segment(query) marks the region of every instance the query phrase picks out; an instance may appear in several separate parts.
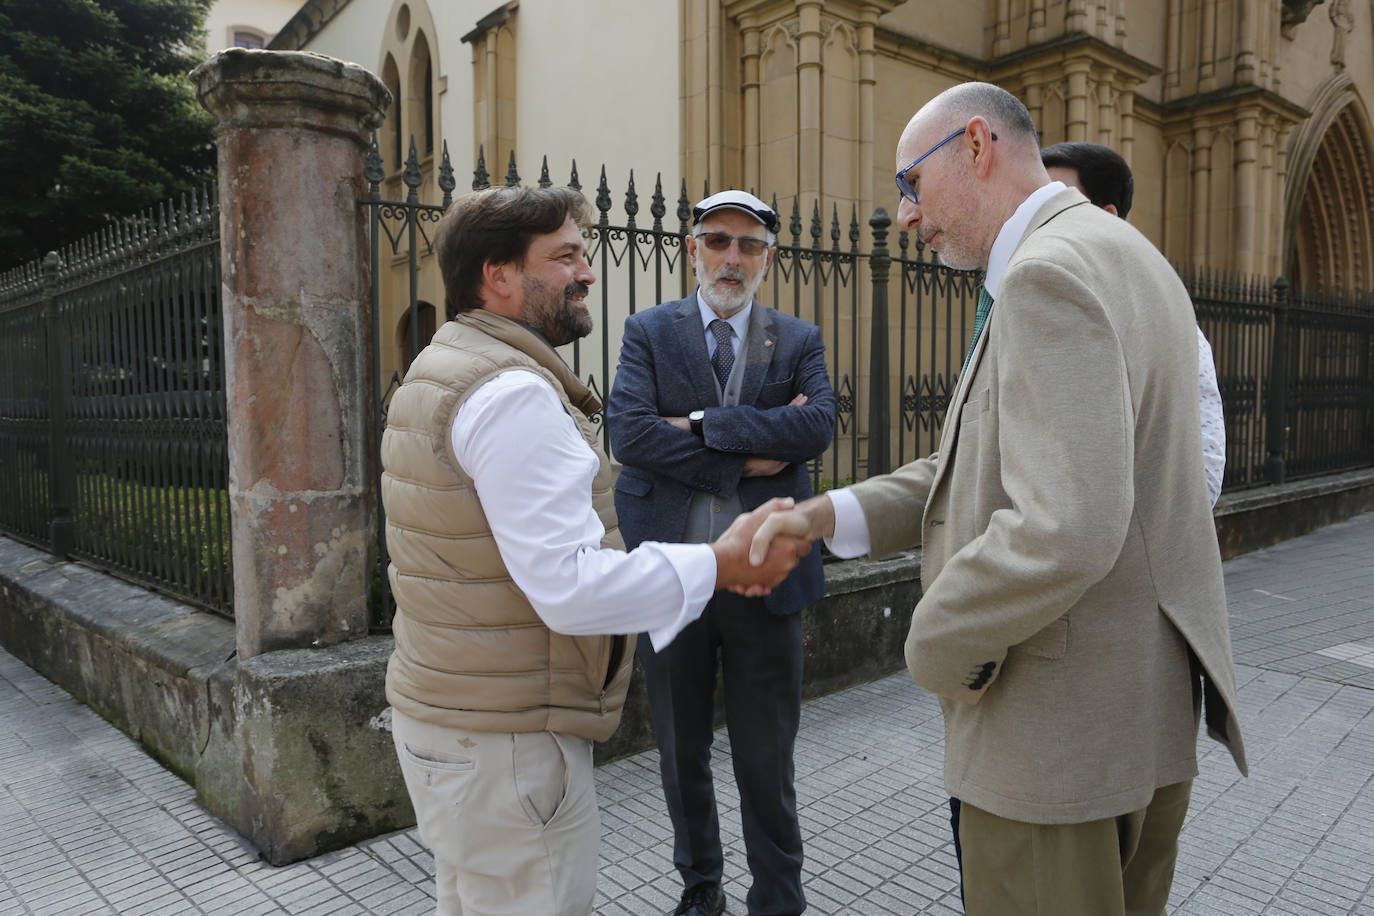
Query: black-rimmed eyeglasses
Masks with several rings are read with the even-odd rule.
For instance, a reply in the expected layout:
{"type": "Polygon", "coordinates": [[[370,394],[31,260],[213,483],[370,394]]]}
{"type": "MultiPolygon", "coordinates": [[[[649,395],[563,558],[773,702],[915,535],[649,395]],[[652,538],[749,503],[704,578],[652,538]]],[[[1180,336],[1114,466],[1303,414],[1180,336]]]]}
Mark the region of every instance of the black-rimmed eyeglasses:
{"type": "MultiPolygon", "coordinates": [[[[967,127],[956,130],[905,167],[897,171],[895,179],[900,196],[909,200],[914,204],[919,204],[919,196],[908,182],[906,176],[909,171],[942,147],[966,132],[967,127]]],[[[993,141],[997,140],[997,135],[993,132],[990,137],[993,141]]]]}

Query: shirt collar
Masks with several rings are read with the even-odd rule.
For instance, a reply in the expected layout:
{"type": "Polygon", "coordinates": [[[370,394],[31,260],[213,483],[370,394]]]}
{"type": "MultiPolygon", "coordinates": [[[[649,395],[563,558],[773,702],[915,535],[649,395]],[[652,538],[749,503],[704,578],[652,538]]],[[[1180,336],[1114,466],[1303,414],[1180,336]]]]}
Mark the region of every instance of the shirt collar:
{"type": "MultiPolygon", "coordinates": [[[[732,328],[739,339],[743,339],[747,330],[753,303],[752,301],[725,320],[732,328]]],[[[696,292],[696,298],[702,320],[703,328],[709,328],[710,322],[719,317],[703,299],[699,287],[696,292]]]]}
{"type": "Polygon", "coordinates": [[[1019,241],[1024,234],[1033,216],[1047,200],[1067,187],[1063,182],[1052,181],[1033,192],[1017,209],[1000,230],[991,249],[985,274],[984,287],[991,298],[996,299],[1001,278],[1019,241]]]}

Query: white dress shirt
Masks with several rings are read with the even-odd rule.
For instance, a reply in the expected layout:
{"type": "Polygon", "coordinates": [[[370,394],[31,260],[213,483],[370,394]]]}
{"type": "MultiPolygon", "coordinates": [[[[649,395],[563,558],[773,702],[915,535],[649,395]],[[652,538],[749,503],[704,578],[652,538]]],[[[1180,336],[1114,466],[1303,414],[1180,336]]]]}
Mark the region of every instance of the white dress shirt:
{"type": "Polygon", "coordinates": [[[502,558],[513,579],[548,628],[569,635],[648,633],[656,651],[669,644],[681,629],[698,618],[714,592],[717,567],[710,545],[646,542],[630,552],[599,547],[605,530],[593,506],[590,487],[599,463],[550,383],[533,372],[518,369],[501,372],[478,387],[458,410],[450,432],[454,452],[464,471],[471,477],[502,558]]]}
{"type": "MultiPolygon", "coordinates": [[[[1199,329],[1199,384],[1204,466],[1211,501],[1214,506],[1219,495],[1225,455],[1225,430],[1210,347],[1199,329]]],[[[995,301],[1002,276],[1018,243],[1035,213],[1045,202],[1066,187],[1062,182],[1053,181],[1033,192],[1004,224],[992,245],[983,286],[995,301]]],[[[828,491],[835,515],[835,534],[824,541],[832,553],[844,559],[868,554],[870,546],[866,517],[858,500],[847,487],[828,491]]]]}
{"type": "Polygon", "coordinates": [[[1204,467],[1211,505],[1215,506],[1221,492],[1225,461],[1225,448],[1226,436],[1221,396],[1219,391],[1212,351],[1208,342],[1199,328],[1197,333],[1198,345],[1200,412],[1204,467]]]}

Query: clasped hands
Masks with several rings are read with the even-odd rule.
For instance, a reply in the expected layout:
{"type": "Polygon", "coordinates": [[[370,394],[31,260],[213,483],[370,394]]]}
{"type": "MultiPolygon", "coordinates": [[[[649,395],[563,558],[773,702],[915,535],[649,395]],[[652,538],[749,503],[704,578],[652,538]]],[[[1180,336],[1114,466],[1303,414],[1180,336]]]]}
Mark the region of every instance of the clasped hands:
{"type": "Polygon", "coordinates": [[[791,497],[779,497],[768,500],[750,513],[741,514],[712,545],[717,561],[717,586],[748,597],[766,595],[788,575],[801,559],[810,553],[815,539],[833,532],[833,512],[828,499],[821,497],[808,500],[797,506],[791,497]]]}

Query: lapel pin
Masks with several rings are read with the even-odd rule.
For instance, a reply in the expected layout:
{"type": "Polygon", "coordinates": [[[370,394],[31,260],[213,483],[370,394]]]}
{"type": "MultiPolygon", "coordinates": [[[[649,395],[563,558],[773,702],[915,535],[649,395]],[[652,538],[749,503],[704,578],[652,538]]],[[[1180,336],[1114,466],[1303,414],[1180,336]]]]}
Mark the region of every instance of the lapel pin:
{"type": "Polygon", "coordinates": [[[771,340],[766,340],[764,343],[764,348],[768,348],[773,346],[773,341],[771,340]]]}

